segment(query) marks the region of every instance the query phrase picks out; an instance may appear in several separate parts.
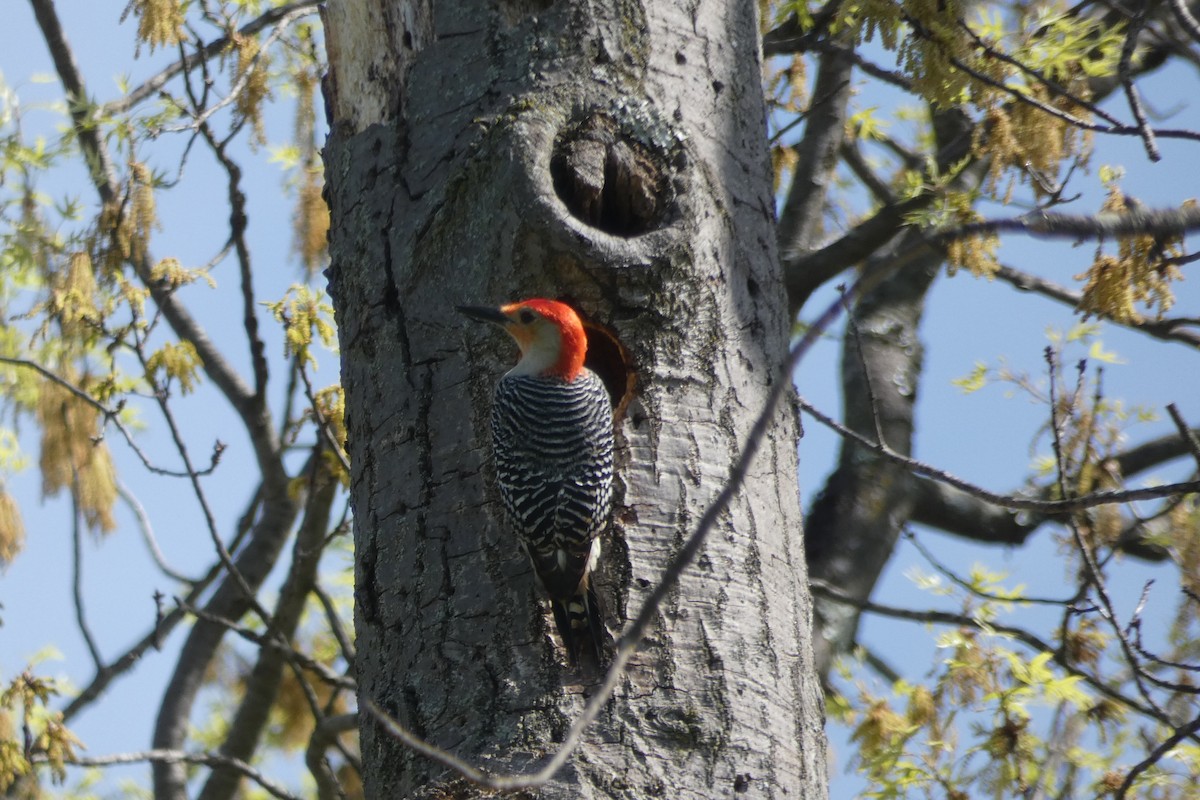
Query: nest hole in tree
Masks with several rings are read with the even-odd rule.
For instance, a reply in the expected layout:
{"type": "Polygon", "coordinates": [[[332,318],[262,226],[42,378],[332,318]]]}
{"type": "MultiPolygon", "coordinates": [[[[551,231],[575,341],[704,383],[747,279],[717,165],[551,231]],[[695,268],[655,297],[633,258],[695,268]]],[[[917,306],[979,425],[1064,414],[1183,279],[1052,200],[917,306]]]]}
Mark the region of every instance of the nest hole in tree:
{"type": "Polygon", "coordinates": [[[594,113],[562,131],[556,140],[550,166],[555,191],[572,215],[587,224],[608,233],[628,238],[645,233],[655,228],[662,222],[670,201],[668,194],[668,169],[663,165],[666,157],[621,131],[616,121],[606,113],[594,113]]]}
{"type": "Polygon", "coordinates": [[[633,397],[636,386],[636,375],[630,354],[613,329],[594,320],[582,317],[588,343],[585,366],[595,372],[605,385],[614,409],[614,418],[617,425],[624,416],[633,397]]]}

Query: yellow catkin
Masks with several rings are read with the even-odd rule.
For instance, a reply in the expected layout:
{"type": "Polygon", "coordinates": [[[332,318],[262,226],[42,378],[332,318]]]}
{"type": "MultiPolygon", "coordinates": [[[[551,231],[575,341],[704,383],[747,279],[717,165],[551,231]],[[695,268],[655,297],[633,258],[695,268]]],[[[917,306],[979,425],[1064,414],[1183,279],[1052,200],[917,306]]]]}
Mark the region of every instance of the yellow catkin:
{"type": "Polygon", "coordinates": [[[295,247],[307,275],[311,278],[324,262],[327,245],[330,220],[329,210],[323,196],[319,168],[306,168],[298,194],[294,233],[295,239],[295,247]]]}
{"type": "Polygon", "coordinates": [[[241,116],[251,123],[254,132],[253,141],[259,144],[266,144],[266,135],[261,113],[263,102],[270,97],[268,62],[267,54],[261,51],[261,45],[255,37],[235,33],[232,38],[232,45],[235,54],[234,85],[240,87],[235,100],[236,109],[241,116]]]}
{"type": "Polygon", "coordinates": [[[97,287],[91,257],[86,251],[78,251],[69,257],[67,267],[58,274],[53,290],[52,304],[59,319],[65,339],[78,339],[93,336],[98,319],[97,306],[97,287]]]}
{"type": "Polygon", "coordinates": [[[88,527],[97,532],[106,533],[115,530],[116,524],[112,511],[117,495],[115,470],[107,447],[99,437],[101,432],[98,411],[65,387],[51,381],[45,381],[40,392],[36,411],[42,435],[39,462],[44,497],[54,496],[65,487],[74,493],[88,527]]]}
{"type": "Polygon", "coordinates": [[[1194,594],[1200,593],[1200,538],[1195,534],[1198,516],[1195,501],[1185,501],[1175,505],[1169,513],[1169,529],[1172,542],[1172,552],[1180,567],[1179,571],[1182,587],[1194,594]]]}
{"type": "Polygon", "coordinates": [[[973,46],[956,22],[963,16],[962,3],[957,0],[905,0],[902,4],[905,16],[922,29],[922,34],[908,37],[899,46],[899,55],[902,66],[912,79],[914,89],[931,102],[935,107],[950,108],[963,102],[971,77],[954,63],[973,64],[977,59],[973,46]]]}
{"type": "Polygon", "coordinates": [[[126,251],[125,256],[134,261],[140,261],[145,258],[149,248],[149,241],[152,230],[158,227],[156,203],[153,186],[153,176],[148,166],[141,162],[131,161],[129,165],[130,170],[129,187],[129,200],[122,226],[126,251]]]}
{"type": "Polygon", "coordinates": [[[174,0],[132,0],[130,7],[138,19],[137,37],[139,44],[148,44],[152,52],[158,47],[172,47],[180,41],[183,35],[184,15],[183,4],[174,0]]]}
{"type": "Polygon", "coordinates": [[[25,534],[22,519],[17,505],[14,499],[2,485],[0,485],[0,566],[4,566],[10,563],[23,548],[25,534]]]}
{"type": "MultiPolygon", "coordinates": [[[[1116,256],[1098,250],[1095,260],[1086,272],[1074,277],[1086,281],[1078,308],[1086,315],[1104,316],[1122,323],[1141,323],[1145,318],[1135,307],[1139,304],[1151,309],[1160,317],[1173,306],[1175,300],[1171,284],[1183,278],[1178,266],[1165,260],[1182,254],[1182,238],[1178,236],[1157,236],[1144,234],[1119,237],[1116,256]]],[[[1122,193],[1117,186],[1109,186],[1109,195],[1101,210],[1107,213],[1124,213],[1136,207],[1136,202],[1122,193]]]]}

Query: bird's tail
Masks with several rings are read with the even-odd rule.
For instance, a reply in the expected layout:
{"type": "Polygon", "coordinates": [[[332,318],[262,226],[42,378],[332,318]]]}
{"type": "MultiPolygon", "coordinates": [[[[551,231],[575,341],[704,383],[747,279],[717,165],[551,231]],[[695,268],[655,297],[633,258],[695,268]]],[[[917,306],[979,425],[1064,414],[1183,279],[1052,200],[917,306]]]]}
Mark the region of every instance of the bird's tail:
{"type": "Polygon", "coordinates": [[[552,599],[551,603],[556,625],[571,664],[577,665],[580,654],[586,650],[599,666],[604,663],[603,653],[607,635],[603,620],[603,604],[589,581],[585,581],[577,594],[567,600],[552,599]]]}

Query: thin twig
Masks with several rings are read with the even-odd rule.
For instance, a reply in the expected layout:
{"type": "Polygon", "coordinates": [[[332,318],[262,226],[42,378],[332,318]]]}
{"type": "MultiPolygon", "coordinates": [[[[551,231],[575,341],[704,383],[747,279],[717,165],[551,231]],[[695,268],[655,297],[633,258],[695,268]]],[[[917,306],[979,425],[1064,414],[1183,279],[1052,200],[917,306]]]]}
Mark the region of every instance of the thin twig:
{"type": "MultiPolygon", "coordinates": [[[[72,505],[73,572],[72,577],[72,586],[73,600],[77,625],[92,658],[96,671],[101,671],[106,667],[93,634],[87,622],[83,594],[83,552],[82,511],[79,500],[80,492],[78,469],[73,462],[71,466],[73,484],[71,493],[72,505]]],[[[67,425],[65,412],[63,423],[67,425]]]]}
{"type": "MultiPolygon", "coordinates": [[[[88,392],[38,363],[28,359],[0,356],[0,362],[34,371],[43,377],[61,387],[99,412],[103,417],[105,425],[112,424],[121,434],[126,443],[147,470],[155,474],[170,477],[190,477],[189,472],[167,469],[154,464],[136,442],[131,431],[121,422],[120,415],[123,410],[123,402],[115,408],[110,408],[92,397],[88,392]]],[[[197,473],[202,476],[212,473],[218,465],[225,446],[219,441],[214,444],[214,449],[210,465],[197,473]]]]}
{"type": "MultiPolygon", "coordinates": [[[[957,574],[934,556],[932,552],[920,542],[917,536],[910,529],[905,529],[901,534],[936,571],[961,588],[975,596],[985,600],[1000,602],[1037,605],[1070,606],[1075,598],[1064,598],[1064,599],[1022,596],[1017,597],[997,595],[982,590],[957,574]]],[[[1092,609],[1073,609],[1078,613],[1092,609]]]]}
{"type": "MultiPolygon", "coordinates": [[[[252,766],[242,761],[212,753],[194,753],[176,750],[153,749],[144,751],[116,754],[105,756],[68,759],[65,763],[72,766],[91,768],[150,762],[183,763],[207,766],[219,766],[233,769],[260,786],[271,795],[282,800],[302,800],[299,796],[292,794],[284,787],[268,778],[252,766]]],[[[46,756],[39,756],[35,761],[42,762],[48,761],[46,756]]]]}
{"type": "MultiPolygon", "coordinates": [[[[161,641],[186,617],[182,610],[176,609],[156,619],[155,628],[94,676],[91,682],[62,709],[64,723],[89,706],[105,692],[112,681],[121,676],[137,665],[148,651],[159,646],[161,641]]],[[[190,603],[197,600],[221,572],[222,568],[218,562],[211,568],[207,575],[193,586],[187,594],[186,601],[190,603]]]]}
{"type": "MultiPolygon", "coordinates": [[[[246,88],[261,58],[282,35],[291,24],[302,17],[314,13],[317,3],[303,3],[293,7],[276,17],[273,23],[274,27],[255,54],[251,63],[230,89],[229,93],[217,103],[207,107],[190,122],[185,125],[164,127],[163,132],[172,133],[197,129],[203,125],[218,111],[234,103],[246,88]]],[[[202,59],[199,66],[206,66],[208,59],[202,59]]]]}
{"type": "Polygon", "coordinates": [[[145,374],[145,378],[150,385],[175,447],[188,473],[193,492],[200,507],[210,539],[221,562],[231,578],[241,590],[249,607],[258,615],[265,625],[270,625],[271,616],[259,602],[256,593],[238,568],[220,536],[215,518],[198,475],[192,465],[188,449],[170,406],[166,389],[158,385],[156,377],[148,367],[144,349],[144,339],[135,331],[136,346],[135,351],[145,374]]]}
{"type": "Polygon", "coordinates": [[[311,671],[323,681],[331,686],[352,691],[357,691],[357,682],[348,676],[340,674],[305,654],[279,641],[278,637],[272,635],[260,633],[244,626],[235,621],[224,618],[189,603],[183,599],[175,597],[176,607],[187,614],[222,627],[262,649],[273,649],[279,651],[305,669],[311,671]]]}
{"type": "Polygon", "coordinates": [[[1200,440],[1195,433],[1187,424],[1175,403],[1169,403],[1166,407],[1184,442],[1186,442],[1190,452],[1196,461],[1198,467],[1200,467],[1200,440]]]}
{"type": "Polygon", "coordinates": [[[191,578],[172,568],[166,561],[165,556],[158,545],[151,521],[144,508],[137,498],[124,483],[117,480],[116,485],[118,495],[126,504],[134,515],[151,556],[162,573],[173,579],[181,582],[190,586],[197,584],[198,580],[191,578]]]}
{"type": "Polygon", "coordinates": [[[344,443],[338,442],[334,434],[332,425],[318,406],[312,384],[304,364],[301,362],[296,365],[297,372],[305,387],[305,393],[319,431],[330,450],[336,457],[348,476],[351,471],[351,467],[344,449],[344,443]]]}
{"type": "Polygon", "coordinates": [[[945,483],[993,505],[1014,510],[1033,511],[1049,515],[1057,515],[1108,504],[1116,504],[1200,492],[1200,480],[1137,489],[1104,491],[1068,499],[1043,501],[995,493],[964,480],[948,472],[881,446],[854,431],[847,428],[818,409],[801,396],[797,399],[799,407],[824,425],[857,444],[905,467],[917,476],[945,483]]]}
{"type": "Polygon", "coordinates": [[[1117,70],[1118,75],[1133,114],[1138,132],[1142,139],[1149,159],[1153,162],[1159,162],[1162,157],[1157,145],[1154,132],[1150,126],[1139,93],[1130,73],[1130,69],[1138,38],[1145,24],[1147,4],[1138,4],[1127,30],[1117,70]]]}
{"type": "MultiPolygon", "coordinates": [[[[994,276],[1022,291],[1030,291],[1078,309],[1082,301],[1082,295],[1054,282],[1033,274],[1002,264],[994,276]]],[[[1183,318],[1135,321],[1131,320],[1116,320],[1104,316],[1105,321],[1111,322],[1165,341],[1174,341],[1200,348],[1200,334],[1181,328],[1196,324],[1194,320],[1183,318]]]]}
{"type": "Polygon", "coordinates": [[[356,651],[354,645],[347,634],[343,622],[339,616],[333,599],[319,584],[314,584],[312,591],[323,607],[330,630],[338,644],[343,659],[347,664],[348,671],[353,672],[356,661],[356,651]]]}
{"type": "Polygon", "coordinates": [[[919,610],[900,608],[853,596],[837,587],[817,579],[810,579],[809,583],[814,595],[851,606],[863,612],[916,623],[957,626],[1012,638],[1038,652],[1050,654],[1056,663],[1070,675],[1075,676],[1104,696],[1164,724],[1170,724],[1169,717],[1159,709],[1145,705],[1104,682],[1100,677],[1082,670],[1063,659],[1056,648],[1036,634],[1026,629],[959,613],[928,609],[919,610]]]}
{"type": "Polygon", "coordinates": [[[1123,800],[1140,774],[1157,763],[1178,744],[1185,739],[1193,736],[1200,731],[1200,715],[1185,725],[1174,728],[1173,733],[1161,742],[1140,762],[1131,769],[1114,795],[1115,800],[1123,800]]]}
{"type": "MultiPolygon", "coordinates": [[[[261,399],[265,393],[268,376],[268,368],[265,355],[265,346],[259,333],[258,310],[254,292],[250,250],[246,240],[248,224],[245,193],[241,190],[241,168],[229,157],[224,143],[218,141],[207,121],[207,114],[201,114],[195,126],[227,174],[227,194],[229,205],[229,241],[233,243],[238,262],[243,303],[243,323],[250,351],[255,384],[255,399],[261,399]]],[[[189,81],[185,81],[185,89],[194,107],[201,108],[189,81]]],[[[271,42],[267,41],[254,59],[265,53],[271,42]]],[[[252,66],[243,76],[242,85],[249,79],[252,66]]]]}
{"type": "MultiPolygon", "coordinates": [[[[170,80],[181,73],[191,71],[202,61],[208,61],[225,53],[231,42],[231,36],[222,36],[205,45],[190,57],[184,57],[167,66],[158,73],[131,90],[122,98],[105,103],[99,109],[104,116],[120,116],[138,104],[157,95],[170,80]]],[[[286,15],[305,9],[310,13],[316,13],[319,2],[298,2],[270,9],[238,29],[238,35],[245,37],[253,36],[286,15]]]]}
{"type": "Polygon", "coordinates": [[[847,324],[850,330],[855,346],[860,368],[862,372],[865,391],[871,418],[875,430],[876,442],[881,448],[890,449],[884,433],[876,396],[874,392],[866,355],[863,348],[861,333],[853,312],[844,294],[839,292],[846,315],[847,324]]]}
{"type": "MultiPolygon", "coordinates": [[[[1100,566],[1097,562],[1093,547],[1084,537],[1080,527],[1073,515],[1068,515],[1066,522],[1076,549],[1084,566],[1083,577],[1094,591],[1099,601],[1098,612],[1112,630],[1117,639],[1126,662],[1130,669],[1134,684],[1146,704],[1161,712],[1143,681],[1144,671],[1127,637],[1121,627],[1100,566]]],[[[1057,468],[1057,480],[1061,496],[1065,499],[1071,498],[1071,490],[1067,482],[1067,469],[1065,448],[1063,442],[1064,421],[1060,415],[1057,401],[1058,367],[1057,355],[1052,347],[1047,346],[1044,351],[1049,371],[1050,425],[1057,468]]]]}

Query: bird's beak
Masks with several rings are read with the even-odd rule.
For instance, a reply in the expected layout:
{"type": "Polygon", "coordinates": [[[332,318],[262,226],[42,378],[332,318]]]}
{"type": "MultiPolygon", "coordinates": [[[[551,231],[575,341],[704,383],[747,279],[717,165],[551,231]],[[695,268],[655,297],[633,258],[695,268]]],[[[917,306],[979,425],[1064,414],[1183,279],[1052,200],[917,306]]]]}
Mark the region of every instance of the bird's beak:
{"type": "Polygon", "coordinates": [[[484,306],[457,306],[456,310],[470,318],[479,321],[488,322],[500,325],[506,325],[511,321],[499,308],[484,306]]]}

